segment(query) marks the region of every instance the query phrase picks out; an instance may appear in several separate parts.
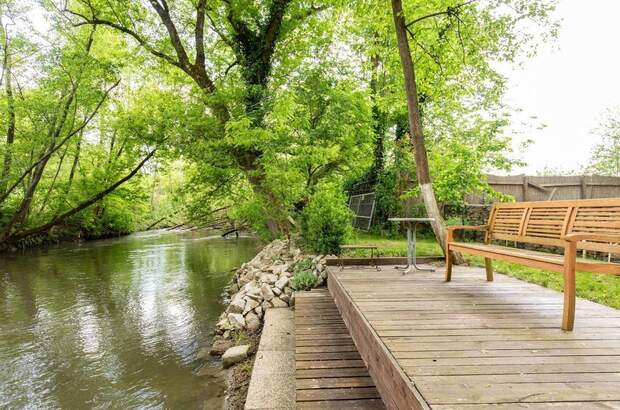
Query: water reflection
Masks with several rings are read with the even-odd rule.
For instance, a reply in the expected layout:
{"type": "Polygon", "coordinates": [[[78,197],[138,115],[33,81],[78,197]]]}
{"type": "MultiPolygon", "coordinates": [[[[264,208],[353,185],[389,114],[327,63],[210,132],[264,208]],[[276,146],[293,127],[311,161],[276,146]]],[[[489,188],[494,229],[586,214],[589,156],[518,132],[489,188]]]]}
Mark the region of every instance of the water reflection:
{"type": "Polygon", "coordinates": [[[196,233],[157,232],[132,235],[125,238],[70,245],[0,257],[0,394],[0,407],[63,408],[199,408],[208,397],[207,381],[193,373],[199,363],[195,359],[196,350],[207,341],[209,332],[223,308],[220,303],[220,295],[231,274],[230,270],[256,254],[256,240],[246,238],[225,240],[196,233]]]}

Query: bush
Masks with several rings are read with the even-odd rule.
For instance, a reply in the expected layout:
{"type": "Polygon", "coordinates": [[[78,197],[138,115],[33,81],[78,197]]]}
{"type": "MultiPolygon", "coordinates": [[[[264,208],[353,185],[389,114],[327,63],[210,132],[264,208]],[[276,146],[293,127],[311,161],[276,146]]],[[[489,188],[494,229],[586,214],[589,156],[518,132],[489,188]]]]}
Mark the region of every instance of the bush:
{"type": "Polygon", "coordinates": [[[315,193],[310,199],[309,203],[304,209],[302,215],[302,234],[305,241],[309,248],[314,252],[325,255],[332,254],[339,254],[340,250],[338,246],[345,242],[352,230],[351,225],[351,214],[346,203],[346,198],[343,192],[332,188],[325,188],[315,193]]]}
{"type": "Polygon", "coordinates": [[[290,282],[292,288],[297,291],[302,290],[309,290],[315,287],[317,283],[317,279],[312,272],[313,271],[304,270],[294,274],[294,275],[290,282]]]}
{"type": "Polygon", "coordinates": [[[305,258],[296,263],[296,264],[294,268],[294,274],[301,273],[305,271],[312,271],[313,266],[312,263],[312,259],[310,258],[305,258]]]}

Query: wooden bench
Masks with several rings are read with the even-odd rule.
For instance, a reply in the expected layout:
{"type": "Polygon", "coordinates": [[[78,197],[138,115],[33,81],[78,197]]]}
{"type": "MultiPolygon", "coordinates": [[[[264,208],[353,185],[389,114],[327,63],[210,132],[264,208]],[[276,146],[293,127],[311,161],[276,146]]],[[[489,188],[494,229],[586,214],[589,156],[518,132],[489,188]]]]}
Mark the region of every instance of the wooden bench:
{"type": "Polygon", "coordinates": [[[500,203],[493,205],[487,226],[451,226],[447,228],[446,249],[446,282],[451,280],[454,251],[484,257],[487,280],[493,281],[492,259],[496,259],[563,273],[564,277],[564,303],[562,325],[562,330],[572,330],[575,316],[575,271],[582,271],[616,275],[620,275],[620,264],[577,257],[577,250],[581,250],[610,253],[620,253],[620,198],[608,199],[548,201],[542,202],[500,203]],[[508,241],[562,248],[563,255],[499,245],[496,241],[508,241]],[[455,241],[455,232],[464,230],[474,230],[486,232],[484,243],[470,243],[455,241]]]}
{"type": "Polygon", "coordinates": [[[340,254],[338,255],[339,261],[339,266],[342,271],[344,267],[343,255],[346,250],[354,250],[358,249],[365,250],[371,250],[371,263],[374,264],[377,271],[380,271],[381,269],[378,264],[378,246],[370,244],[364,245],[353,244],[351,245],[339,245],[340,250],[340,254]]]}

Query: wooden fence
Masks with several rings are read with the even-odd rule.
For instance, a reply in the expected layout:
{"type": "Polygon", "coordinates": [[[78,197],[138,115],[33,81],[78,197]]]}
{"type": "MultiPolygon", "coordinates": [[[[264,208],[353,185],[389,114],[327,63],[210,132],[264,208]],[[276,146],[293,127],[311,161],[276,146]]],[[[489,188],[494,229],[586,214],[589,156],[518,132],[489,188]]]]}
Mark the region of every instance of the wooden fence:
{"type": "MultiPolygon", "coordinates": [[[[528,176],[524,175],[512,176],[506,176],[488,175],[488,184],[496,191],[512,196],[517,201],[538,201],[572,199],[582,199],[601,198],[620,197],[620,177],[594,176],[528,176]]],[[[465,201],[471,204],[481,204],[490,202],[484,196],[472,194],[465,201]]]]}

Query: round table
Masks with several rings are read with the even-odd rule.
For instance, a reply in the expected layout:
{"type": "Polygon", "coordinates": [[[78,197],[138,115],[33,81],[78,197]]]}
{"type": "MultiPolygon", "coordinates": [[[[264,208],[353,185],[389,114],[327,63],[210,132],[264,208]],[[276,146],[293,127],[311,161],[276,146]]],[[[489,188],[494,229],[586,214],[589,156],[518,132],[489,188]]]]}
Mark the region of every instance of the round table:
{"type": "Polygon", "coordinates": [[[403,269],[403,275],[409,272],[413,269],[420,271],[429,271],[434,272],[434,269],[423,269],[417,266],[416,261],[416,239],[417,225],[420,223],[429,222],[433,222],[435,218],[388,218],[388,221],[395,222],[405,222],[407,229],[407,265],[398,269],[403,269]]]}

